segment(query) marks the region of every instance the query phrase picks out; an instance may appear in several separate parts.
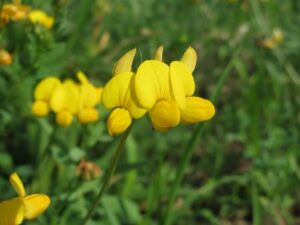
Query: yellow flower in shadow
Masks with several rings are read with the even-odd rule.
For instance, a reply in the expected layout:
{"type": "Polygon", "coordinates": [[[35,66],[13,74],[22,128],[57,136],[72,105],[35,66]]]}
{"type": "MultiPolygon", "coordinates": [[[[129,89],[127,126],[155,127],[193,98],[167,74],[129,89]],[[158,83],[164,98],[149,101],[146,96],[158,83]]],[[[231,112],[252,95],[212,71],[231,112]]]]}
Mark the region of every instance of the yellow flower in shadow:
{"type": "Polygon", "coordinates": [[[23,5],[19,2],[21,1],[13,1],[13,3],[4,4],[1,9],[0,14],[0,24],[4,25],[11,21],[18,21],[22,20],[27,19],[28,15],[28,14],[30,11],[30,7],[26,5],[23,5]]]}
{"type": "Polygon", "coordinates": [[[12,62],[12,57],[10,53],[3,49],[0,49],[0,65],[10,65],[12,62]]]}
{"type": "Polygon", "coordinates": [[[283,32],[279,29],[277,28],[272,31],[272,33],[271,37],[268,37],[262,40],[262,46],[266,48],[271,49],[275,48],[283,42],[283,32]]]}
{"type": "Polygon", "coordinates": [[[37,217],[41,214],[49,207],[50,203],[50,199],[47,195],[41,194],[36,194],[26,195],[25,189],[23,184],[19,177],[16,173],[12,173],[10,177],[10,182],[13,187],[18,194],[18,197],[8,200],[4,201],[0,203],[0,225],[16,225],[20,224],[25,220],[29,220],[33,219],[37,217]]]}

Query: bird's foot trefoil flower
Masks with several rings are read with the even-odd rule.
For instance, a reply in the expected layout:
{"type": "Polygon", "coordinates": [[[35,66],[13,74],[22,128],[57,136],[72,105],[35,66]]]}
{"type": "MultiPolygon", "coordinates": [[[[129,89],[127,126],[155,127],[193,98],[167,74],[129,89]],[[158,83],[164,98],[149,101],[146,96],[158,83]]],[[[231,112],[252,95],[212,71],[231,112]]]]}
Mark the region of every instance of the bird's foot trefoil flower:
{"type": "Polygon", "coordinates": [[[48,208],[50,204],[50,199],[47,195],[43,194],[35,194],[27,195],[23,184],[21,180],[17,174],[13,173],[10,177],[10,182],[13,187],[19,196],[8,200],[4,201],[0,203],[0,225],[16,225],[20,224],[25,220],[29,220],[34,219],[44,212],[48,208]]]}

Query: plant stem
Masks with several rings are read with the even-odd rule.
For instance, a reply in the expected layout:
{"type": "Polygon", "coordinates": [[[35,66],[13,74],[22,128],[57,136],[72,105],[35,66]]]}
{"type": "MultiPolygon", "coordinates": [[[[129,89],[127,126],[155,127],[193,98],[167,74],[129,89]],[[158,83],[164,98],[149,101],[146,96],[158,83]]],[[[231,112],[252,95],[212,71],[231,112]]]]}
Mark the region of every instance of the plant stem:
{"type": "Polygon", "coordinates": [[[106,176],[103,184],[100,190],[87,214],[82,223],[82,225],[88,224],[87,223],[88,221],[94,212],[97,206],[100,201],[103,194],[106,190],[107,189],[110,182],[110,180],[113,175],[115,171],[123,148],[126,142],[127,138],[128,137],[133,124],[126,130],[126,131],[123,135],[116,150],[112,160],[111,166],[106,176]]]}
{"type": "MultiPolygon", "coordinates": [[[[185,170],[186,167],[188,163],[189,162],[194,150],[198,143],[199,139],[201,136],[207,123],[203,124],[204,123],[200,123],[196,128],[193,134],[187,143],[185,149],[183,157],[182,157],[176,172],[176,176],[174,184],[171,189],[169,193],[169,199],[166,210],[164,214],[163,218],[160,224],[167,225],[171,224],[170,215],[171,210],[175,200],[178,189],[183,177],[185,170]]],[[[218,82],[214,92],[211,97],[212,102],[216,102],[221,92],[221,90],[225,83],[234,64],[234,61],[239,54],[239,53],[241,49],[240,47],[235,50],[235,51],[230,61],[227,65],[218,82]]]]}

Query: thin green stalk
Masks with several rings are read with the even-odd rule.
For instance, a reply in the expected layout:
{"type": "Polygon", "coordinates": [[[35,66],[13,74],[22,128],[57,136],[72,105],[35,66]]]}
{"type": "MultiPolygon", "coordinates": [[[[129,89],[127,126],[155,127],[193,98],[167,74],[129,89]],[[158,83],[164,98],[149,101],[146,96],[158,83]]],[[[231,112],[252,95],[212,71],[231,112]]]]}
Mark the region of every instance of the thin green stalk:
{"type": "MultiPolygon", "coordinates": [[[[179,186],[182,180],[185,170],[186,167],[188,163],[189,162],[194,150],[198,143],[199,139],[201,136],[207,123],[203,124],[204,123],[200,123],[196,128],[192,136],[186,145],[183,157],[182,157],[179,165],[176,172],[176,176],[174,184],[171,189],[169,193],[169,199],[166,210],[164,214],[164,216],[160,224],[167,225],[171,224],[170,215],[171,210],[175,200],[179,186]]],[[[216,102],[225,83],[234,64],[234,62],[236,58],[239,54],[241,47],[237,48],[233,56],[228,64],[225,69],[218,82],[214,92],[211,97],[212,102],[216,102]]]]}
{"type": "Polygon", "coordinates": [[[82,225],[86,225],[89,220],[94,212],[101,199],[101,198],[108,187],[111,179],[115,171],[121,154],[124,146],[129,135],[131,128],[133,124],[126,130],[126,131],[123,135],[116,150],[112,160],[111,166],[108,172],[108,173],[104,179],[105,179],[103,184],[100,190],[93,203],[88,212],[88,213],[81,224],[82,225]]]}

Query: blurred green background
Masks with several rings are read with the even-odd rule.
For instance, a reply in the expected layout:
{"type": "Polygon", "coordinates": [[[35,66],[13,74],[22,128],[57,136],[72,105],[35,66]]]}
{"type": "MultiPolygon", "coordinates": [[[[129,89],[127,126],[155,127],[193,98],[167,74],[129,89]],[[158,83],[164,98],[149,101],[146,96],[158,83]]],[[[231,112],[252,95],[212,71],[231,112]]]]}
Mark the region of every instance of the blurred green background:
{"type": "MultiPolygon", "coordinates": [[[[170,213],[172,224],[183,225],[205,224],[244,225],[252,224],[277,225],[300,224],[300,88],[299,65],[300,55],[300,0],[163,0],[53,0],[49,1],[25,0],[21,2],[45,11],[56,19],[52,30],[29,26],[24,22],[15,22],[1,28],[0,46],[13,54],[13,65],[0,66],[0,179],[1,201],[15,195],[8,182],[10,172],[18,171],[30,193],[40,192],[49,194],[53,201],[48,211],[36,220],[25,224],[78,224],[85,215],[102,183],[100,177],[86,181],[77,176],[76,168],[82,159],[95,163],[104,175],[110,165],[110,160],[119,138],[110,138],[104,124],[109,112],[100,106],[101,121],[85,127],[75,123],[69,128],[57,127],[51,118],[37,119],[31,113],[34,87],[39,80],[53,74],[60,78],[75,78],[76,71],[83,70],[95,85],[103,85],[110,79],[113,65],[122,54],[137,46],[138,52],[134,65],[135,70],[143,60],[151,58],[158,45],[164,45],[164,60],[168,62],[180,58],[186,47],[193,46],[198,54],[198,63],[194,74],[197,86],[196,94],[209,99],[216,89],[216,85],[224,73],[229,74],[214,104],[217,110],[216,116],[205,126],[200,140],[187,167],[177,197],[170,213]],[[265,38],[271,37],[275,28],[284,33],[282,42],[270,49],[262,45],[265,38]]],[[[116,174],[89,224],[106,225],[161,224],[170,190],[173,184],[177,167],[184,153],[184,147],[196,127],[182,125],[166,133],[154,133],[146,117],[136,122],[127,143],[116,174]]]]}

